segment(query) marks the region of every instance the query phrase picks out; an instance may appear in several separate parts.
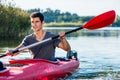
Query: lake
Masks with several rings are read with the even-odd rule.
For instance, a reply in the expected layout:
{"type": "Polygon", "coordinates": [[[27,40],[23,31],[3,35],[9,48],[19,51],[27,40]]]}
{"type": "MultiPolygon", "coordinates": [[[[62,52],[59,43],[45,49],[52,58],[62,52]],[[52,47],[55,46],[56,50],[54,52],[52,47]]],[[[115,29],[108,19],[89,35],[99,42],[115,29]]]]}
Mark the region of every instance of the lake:
{"type": "MultiPolygon", "coordinates": [[[[78,57],[80,61],[80,65],[78,70],[70,76],[65,79],[69,80],[74,79],[74,80],[78,79],[76,80],[120,80],[120,57],[119,59],[120,53],[120,28],[101,28],[103,29],[93,30],[95,31],[85,30],[87,29],[78,31],[77,32],[66,35],[69,42],[71,46],[72,50],[74,50],[78,52],[78,57]]],[[[25,52],[25,53],[19,55],[15,57],[9,57],[1,58],[0,60],[4,62],[5,62],[10,59],[24,59],[32,57],[27,53],[29,52],[25,52]]],[[[57,33],[60,31],[66,31],[74,29],[72,28],[63,28],[59,29],[54,27],[55,28],[44,28],[47,30],[52,31],[56,33],[57,33]]],[[[62,56],[62,57],[66,56],[66,52],[58,48],[57,48],[56,52],[56,56],[62,56]]],[[[4,47],[0,47],[1,53],[4,53],[5,51],[6,50],[12,48],[14,49],[14,47],[9,47],[4,45],[4,47]]],[[[18,43],[13,43],[16,44],[18,43]]]]}

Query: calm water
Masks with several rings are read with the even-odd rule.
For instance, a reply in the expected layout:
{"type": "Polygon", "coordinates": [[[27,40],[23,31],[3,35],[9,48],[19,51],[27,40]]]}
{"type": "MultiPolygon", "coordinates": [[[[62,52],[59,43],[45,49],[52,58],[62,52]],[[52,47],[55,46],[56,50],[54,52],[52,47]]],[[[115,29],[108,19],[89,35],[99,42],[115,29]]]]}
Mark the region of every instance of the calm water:
{"type": "MultiPolygon", "coordinates": [[[[69,35],[67,35],[67,39],[69,42],[72,48],[72,50],[76,50],[78,53],[78,57],[80,61],[80,65],[78,70],[70,76],[65,79],[70,80],[72,79],[77,80],[120,80],[120,57],[119,59],[120,53],[120,31],[119,29],[117,30],[108,30],[102,31],[104,30],[96,31],[88,31],[88,32],[85,30],[76,32],[69,35]],[[81,35],[82,33],[82,37],[81,35]]],[[[20,59],[29,58],[30,56],[29,54],[29,57],[27,53],[23,54],[21,54],[15,57],[8,57],[0,59],[0,60],[4,62],[8,60],[9,59],[20,59]],[[27,54],[27,58],[26,56],[27,54]]],[[[56,56],[66,56],[66,53],[60,49],[57,48],[56,52],[56,56]]],[[[6,50],[12,47],[2,47],[3,48],[0,48],[2,54],[5,50],[6,50]]],[[[55,32],[58,32],[56,29],[55,32]]],[[[64,30],[66,30],[65,28],[64,30]]]]}

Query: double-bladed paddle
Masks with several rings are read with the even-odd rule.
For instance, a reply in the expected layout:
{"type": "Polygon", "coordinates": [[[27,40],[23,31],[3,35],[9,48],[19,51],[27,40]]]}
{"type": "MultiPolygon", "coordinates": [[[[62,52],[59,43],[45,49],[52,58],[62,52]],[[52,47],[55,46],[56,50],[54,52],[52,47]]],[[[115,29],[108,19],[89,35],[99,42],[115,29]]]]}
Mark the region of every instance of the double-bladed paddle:
{"type": "MultiPolygon", "coordinates": [[[[114,10],[109,10],[111,11],[108,11],[97,16],[93,18],[86,23],[81,27],[74,29],[65,33],[65,35],[66,35],[73,32],[80,30],[85,28],[91,30],[98,29],[109,25],[113,23],[116,15],[114,10]]],[[[51,37],[42,41],[34,43],[30,45],[26,46],[22,48],[16,49],[18,50],[13,50],[12,54],[13,52],[13,54],[20,51],[33,47],[45,42],[55,39],[59,37],[59,35],[56,36],[52,37],[51,37]]],[[[6,54],[2,55],[1,54],[0,58],[8,55],[6,54]]]]}

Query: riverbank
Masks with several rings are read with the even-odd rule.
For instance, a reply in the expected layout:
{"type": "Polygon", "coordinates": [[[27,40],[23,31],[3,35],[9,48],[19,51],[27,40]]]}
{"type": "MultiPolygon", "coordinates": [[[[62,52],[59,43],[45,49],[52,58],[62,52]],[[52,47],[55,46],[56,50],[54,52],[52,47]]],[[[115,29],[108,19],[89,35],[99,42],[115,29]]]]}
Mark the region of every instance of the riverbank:
{"type": "Polygon", "coordinates": [[[45,23],[44,26],[47,27],[62,27],[60,26],[65,27],[75,27],[82,26],[84,24],[81,22],[58,22],[60,23],[54,22],[50,22],[52,23],[45,23]]]}

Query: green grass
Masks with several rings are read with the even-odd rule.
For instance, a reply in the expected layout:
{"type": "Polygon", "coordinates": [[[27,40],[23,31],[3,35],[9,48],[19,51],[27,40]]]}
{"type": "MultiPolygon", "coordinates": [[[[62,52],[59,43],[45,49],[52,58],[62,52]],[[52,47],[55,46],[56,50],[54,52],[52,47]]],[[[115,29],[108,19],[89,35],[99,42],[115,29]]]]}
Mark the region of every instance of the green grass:
{"type": "Polygon", "coordinates": [[[44,26],[47,27],[77,27],[82,25],[84,23],[78,22],[61,22],[59,23],[53,22],[49,23],[45,23],[44,26]]]}

